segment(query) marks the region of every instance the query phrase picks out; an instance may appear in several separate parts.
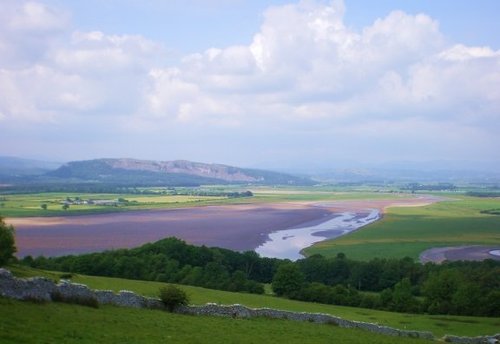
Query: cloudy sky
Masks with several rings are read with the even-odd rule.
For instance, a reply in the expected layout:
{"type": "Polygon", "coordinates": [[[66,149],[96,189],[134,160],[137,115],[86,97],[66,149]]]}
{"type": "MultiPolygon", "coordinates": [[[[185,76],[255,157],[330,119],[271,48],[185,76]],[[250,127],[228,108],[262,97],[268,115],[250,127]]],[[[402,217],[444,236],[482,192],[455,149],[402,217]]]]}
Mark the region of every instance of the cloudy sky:
{"type": "Polygon", "coordinates": [[[291,167],[305,164],[334,167],[344,162],[422,161],[435,160],[500,162],[500,2],[496,0],[340,1],[171,0],[54,0],[38,1],[0,0],[0,154],[57,161],[110,157],[128,157],[163,160],[182,159],[257,167],[291,167]]]}

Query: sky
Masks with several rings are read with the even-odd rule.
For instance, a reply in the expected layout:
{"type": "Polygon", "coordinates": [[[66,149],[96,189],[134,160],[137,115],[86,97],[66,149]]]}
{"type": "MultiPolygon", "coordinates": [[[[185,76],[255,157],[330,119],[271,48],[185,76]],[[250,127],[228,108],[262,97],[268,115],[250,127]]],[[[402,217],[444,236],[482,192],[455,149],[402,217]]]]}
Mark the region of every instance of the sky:
{"type": "Polygon", "coordinates": [[[250,167],[290,168],[302,166],[335,167],[340,165],[392,161],[441,161],[475,163],[486,162],[500,167],[500,45],[499,0],[431,0],[329,1],[171,0],[50,0],[42,1],[0,0],[0,155],[55,161],[64,161],[111,157],[165,160],[182,159],[250,167]]]}

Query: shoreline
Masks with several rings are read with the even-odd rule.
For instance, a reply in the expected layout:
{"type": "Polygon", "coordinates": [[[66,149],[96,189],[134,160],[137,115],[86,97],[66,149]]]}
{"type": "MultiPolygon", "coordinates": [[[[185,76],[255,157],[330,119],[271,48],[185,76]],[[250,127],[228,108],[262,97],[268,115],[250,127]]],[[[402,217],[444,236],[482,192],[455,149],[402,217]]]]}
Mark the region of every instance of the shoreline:
{"type": "Polygon", "coordinates": [[[500,260],[500,256],[492,253],[497,250],[500,250],[500,246],[488,245],[460,245],[458,246],[434,247],[426,250],[420,253],[419,260],[422,263],[432,262],[438,264],[447,261],[471,260],[480,261],[487,259],[500,260]]]}
{"type": "Polygon", "coordinates": [[[380,211],[376,209],[366,209],[370,212],[352,212],[350,211],[334,213],[329,219],[315,225],[302,226],[273,232],[269,236],[269,240],[255,249],[258,254],[263,257],[285,259],[296,260],[306,258],[302,253],[304,249],[313,245],[318,242],[337,238],[357,230],[380,219],[380,211]]]}
{"type": "MultiPolygon", "coordinates": [[[[39,255],[52,256],[97,252],[111,249],[130,248],[172,236],[178,237],[190,244],[226,248],[238,251],[254,250],[267,241],[270,234],[282,230],[314,225],[335,217],[341,210],[359,213],[366,212],[366,209],[383,209],[389,206],[422,204],[422,197],[385,200],[349,200],[324,202],[326,206],[321,206],[321,202],[307,201],[213,205],[160,209],[135,210],[125,212],[57,217],[6,218],[6,222],[16,227],[16,241],[18,248],[18,257],[29,255],[35,256],[39,255]]],[[[380,211],[380,219],[384,215],[380,211]]]]}
{"type": "Polygon", "coordinates": [[[267,234],[277,229],[284,229],[321,218],[330,213],[328,210],[315,208],[301,204],[247,204],[245,205],[216,206],[170,209],[94,215],[86,215],[61,218],[24,218],[17,221],[6,220],[8,224],[13,224],[16,228],[16,240],[18,248],[18,257],[39,255],[52,256],[97,252],[110,249],[131,248],[168,237],[175,236],[191,244],[226,248],[241,251],[252,250],[266,240],[267,234]]]}

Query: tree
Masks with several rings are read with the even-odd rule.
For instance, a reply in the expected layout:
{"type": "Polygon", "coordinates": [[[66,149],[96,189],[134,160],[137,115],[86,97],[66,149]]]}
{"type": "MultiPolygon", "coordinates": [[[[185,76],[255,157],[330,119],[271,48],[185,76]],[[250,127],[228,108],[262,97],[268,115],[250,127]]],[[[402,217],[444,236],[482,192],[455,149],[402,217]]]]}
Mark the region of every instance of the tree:
{"type": "Polygon", "coordinates": [[[453,309],[453,304],[452,299],[459,286],[463,283],[463,281],[458,271],[454,269],[447,269],[429,275],[423,286],[423,295],[426,297],[425,302],[427,311],[432,314],[450,314],[453,309]]]}
{"type": "Polygon", "coordinates": [[[189,298],[185,291],[173,285],[168,285],[163,287],[159,291],[159,295],[161,300],[170,312],[171,312],[176,308],[180,306],[187,305],[189,302],[189,298]]]}
{"type": "Polygon", "coordinates": [[[453,312],[454,314],[465,315],[478,315],[486,313],[481,309],[483,305],[482,304],[483,295],[478,285],[471,282],[466,282],[457,286],[457,291],[454,293],[452,298],[453,312]]]}
{"type": "Polygon", "coordinates": [[[394,286],[394,290],[392,294],[392,305],[391,310],[399,312],[419,312],[419,307],[418,300],[413,296],[411,290],[412,288],[411,283],[409,278],[404,278],[394,286]]]}
{"type": "Polygon", "coordinates": [[[47,210],[47,204],[43,203],[42,205],[41,203],[41,207],[43,210],[47,210]]]}
{"type": "Polygon", "coordinates": [[[7,225],[4,221],[3,217],[0,216],[0,266],[4,265],[12,258],[14,258],[14,254],[17,250],[15,246],[14,229],[12,225],[7,225]]]}
{"type": "Polygon", "coordinates": [[[287,263],[280,266],[277,271],[273,278],[272,283],[272,287],[274,292],[279,296],[286,296],[290,297],[296,295],[300,290],[303,286],[305,279],[304,275],[300,270],[297,264],[287,263]]]}
{"type": "Polygon", "coordinates": [[[65,203],[62,207],[63,210],[65,210],[69,209],[70,205],[69,207],[69,204],[65,203]]]}

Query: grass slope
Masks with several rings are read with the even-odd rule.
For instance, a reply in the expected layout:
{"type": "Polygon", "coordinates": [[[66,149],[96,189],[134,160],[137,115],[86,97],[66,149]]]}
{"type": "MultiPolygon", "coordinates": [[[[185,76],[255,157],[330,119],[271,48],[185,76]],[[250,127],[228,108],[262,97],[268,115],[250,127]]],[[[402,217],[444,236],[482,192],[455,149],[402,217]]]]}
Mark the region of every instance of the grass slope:
{"type": "Polygon", "coordinates": [[[399,258],[407,256],[417,259],[420,253],[426,249],[434,247],[445,246],[474,245],[500,245],[500,216],[481,213],[481,211],[500,207],[500,198],[482,198],[462,196],[454,196],[455,200],[441,202],[423,207],[395,207],[388,210],[383,219],[359,230],[337,239],[320,242],[304,250],[307,255],[320,254],[327,256],[334,256],[341,251],[351,259],[368,260],[374,257],[395,257],[399,258]]]}
{"type": "Polygon", "coordinates": [[[134,309],[105,306],[96,309],[80,306],[54,303],[38,304],[8,300],[0,298],[0,342],[5,343],[160,343],[325,343],[425,343],[429,341],[384,336],[358,330],[340,328],[329,325],[321,325],[263,318],[246,320],[210,317],[178,315],[160,311],[134,309]]]}
{"type": "MultiPolygon", "coordinates": [[[[431,331],[435,336],[440,337],[446,334],[473,336],[497,333],[500,326],[500,318],[467,317],[459,316],[438,316],[407,314],[389,312],[358,308],[303,302],[280,298],[269,295],[262,295],[228,292],[189,286],[181,286],[190,296],[192,304],[204,304],[210,302],[222,304],[241,304],[255,308],[266,307],[285,310],[305,312],[317,312],[335,315],[346,319],[377,323],[396,328],[414,330],[431,331]]],[[[88,285],[91,289],[122,290],[130,290],[143,295],[157,297],[159,288],[164,283],[79,275],[75,274],[71,281],[88,285]]],[[[17,276],[26,277],[43,275],[48,278],[59,279],[60,273],[48,272],[17,266],[9,267],[17,276]]]]}

